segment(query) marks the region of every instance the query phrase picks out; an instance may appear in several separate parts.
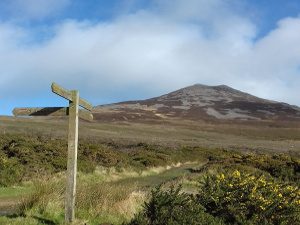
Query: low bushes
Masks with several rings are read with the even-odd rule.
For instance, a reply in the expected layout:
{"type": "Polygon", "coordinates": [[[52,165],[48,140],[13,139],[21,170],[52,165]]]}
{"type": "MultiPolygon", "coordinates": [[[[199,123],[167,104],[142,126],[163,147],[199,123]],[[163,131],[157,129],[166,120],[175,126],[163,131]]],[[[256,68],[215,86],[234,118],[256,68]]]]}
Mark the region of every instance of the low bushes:
{"type": "Polygon", "coordinates": [[[206,225],[219,225],[223,224],[221,220],[210,215],[204,212],[204,207],[200,204],[198,204],[194,196],[181,192],[181,188],[174,188],[174,187],[169,190],[163,191],[162,189],[158,188],[152,191],[150,201],[146,203],[145,202],[142,212],[138,213],[135,217],[128,225],[199,225],[197,224],[206,225]]]}
{"type": "MultiPolygon", "coordinates": [[[[7,186],[16,184],[26,180],[30,180],[38,175],[39,176],[49,175],[66,170],[67,162],[67,144],[66,140],[56,139],[48,139],[45,137],[37,137],[22,135],[0,135],[0,186],[7,186]]],[[[132,168],[138,170],[143,170],[150,167],[164,166],[179,162],[184,162],[190,160],[202,159],[203,152],[196,148],[181,148],[175,149],[166,147],[156,146],[141,143],[131,144],[91,143],[87,140],[80,140],[78,151],[78,170],[87,173],[93,172],[97,166],[120,168],[132,168]]]]}
{"type": "Polygon", "coordinates": [[[243,155],[241,163],[245,165],[249,165],[251,166],[267,172],[274,177],[282,179],[288,181],[300,182],[300,162],[299,158],[300,158],[298,154],[295,155],[291,154],[292,155],[286,154],[275,154],[271,155],[263,154],[246,154],[248,155],[243,155]]]}
{"type": "Polygon", "coordinates": [[[201,179],[199,183],[200,187],[196,195],[191,195],[181,192],[181,188],[167,190],[157,189],[153,191],[149,202],[145,203],[143,210],[127,225],[153,225],[206,224],[243,224],[254,225],[263,224],[267,225],[278,224],[300,224],[300,189],[295,185],[289,185],[283,182],[277,181],[272,178],[261,175],[259,176],[236,170],[234,171],[228,171],[216,174],[208,174],[201,179]]]}
{"type": "Polygon", "coordinates": [[[231,224],[285,224],[289,223],[294,224],[300,224],[300,191],[298,187],[274,180],[273,178],[264,176],[257,176],[236,170],[233,172],[222,173],[215,175],[207,175],[201,182],[201,187],[197,196],[198,202],[205,207],[205,208],[209,214],[222,218],[227,222],[231,224]]]}

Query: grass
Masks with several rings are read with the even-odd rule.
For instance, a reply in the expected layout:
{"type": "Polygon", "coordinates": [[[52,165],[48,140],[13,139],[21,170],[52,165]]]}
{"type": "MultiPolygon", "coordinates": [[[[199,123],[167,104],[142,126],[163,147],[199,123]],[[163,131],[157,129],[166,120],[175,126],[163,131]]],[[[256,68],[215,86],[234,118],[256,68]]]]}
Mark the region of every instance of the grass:
{"type": "MultiPolygon", "coordinates": [[[[222,169],[233,169],[237,168],[242,171],[248,171],[255,174],[262,173],[267,176],[271,176],[286,182],[291,182],[299,186],[299,164],[292,165],[291,162],[298,162],[300,157],[296,154],[288,155],[287,153],[281,154],[267,154],[259,155],[239,152],[227,151],[214,151],[213,154],[209,151],[206,152],[206,159],[198,162],[191,162],[166,166],[152,167],[142,170],[138,170],[131,168],[99,167],[92,173],[79,172],[78,177],[78,182],[76,210],[77,224],[93,224],[110,223],[115,225],[119,225],[130,220],[136,213],[140,211],[142,203],[147,200],[150,190],[159,185],[163,185],[164,189],[181,184],[184,192],[191,193],[195,193],[199,187],[197,180],[209,173],[214,173],[222,169]],[[280,165],[282,170],[275,174],[272,169],[274,165],[280,165]],[[288,177],[284,178],[288,170],[288,177]]],[[[24,220],[24,224],[35,224],[42,224],[42,221],[48,221],[47,224],[63,224],[64,218],[64,186],[65,178],[63,172],[52,176],[37,180],[32,183],[32,192],[27,198],[23,198],[22,204],[20,206],[18,215],[23,216],[24,220]]],[[[7,224],[19,224],[20,216],[13,218],[1,218],[0,222],[5,220],[7,224]]]]}
{"type": "MultiPolygon", "coordinates": [[[[140,208],[142,204],[147,198],[149,191],[156,186],[163,183],[167,184],[190,173],[188,169],[196,164],[187,163],[147,169],[142,171],[125,170],[119,171],[114,168],[99,168],[94,173],[90,174],[79,173],[78,178],[77,196],[76,207],[77,209],[76,213],[79,224],[88,221],[88,224],[97,224],[107,222],[114,224],[121,224],[125,221],[129,221],[140,208]]],[[[58,176],[50,177],[47,179],[37,180],[32,183],[31,192],[27,197],[23,198],[19,207],[19,214],[24,220],[24,224],[37,224],[41,222],[41,219],[49,221],[53,224],[63,224],[64,218],[64,191],[63,186],[65,178],[62,173],[58,176]]],[[[0,222],[5,220],[7,224],[19,224],[20,216],[13,218],[0,218],[0,222]]]]}
{"type": "MultiPolygon", "coordinates": [[[[156,144],[171,147],[182,145],[220,148],[262,150],[279,151],[287,151],[294,150],[299,151],[300,147],[300,126],[299,122],[272,122],[268,121],[238,122],[233,123],[220,121],[219,123],[198,121],[186,121],[173,119],[172,121],[167,120],[159,121],[150,121],[143,123],[109,122],[93,122],[91,123],[80,121],[79,126],[79,136],[82,140],[86,139],[92,142],[96,141],[103,143],[115,142],[125,145],[140,143],[156,144]]],[[[23,134],[35,136],[46,136],[48,139],[59,138],[67,139],[67,121],[63,119],[59,120],[55,120],[47,118],[36,118],[32,119],[24,118],[2,117],[0,125],[2,133],[10,133],[23,134]]]]}
{"type": "Polygon", "coordinates": [[[0,187],[0,197],[1,199],[8,198],[6,199],[16,198],[20,198],[18,197],[23,196],[29,194],[31,191],[32,190],[30,186],[29,185],[27,186],[20,186],[4,187],[0,187]]]}
{"type": "MultiPolygon", "coordinates": [[[[98,224],[106,222],[117,225],[130,220],[135,213],[139,211],[143,201],[147,200],[150,190],[158,185],[162,185],[167,188],[173,185],[183,184],[183,192],[194,193],[197,189],[198,184],[195,180],[207,173],[217,171],[221,168],[236,168],[251,172],[259,172],[287,182],[292,182],[299,185],[300,134],[299,124],[262,122],[258,124],[245,123],[237,124],[224,123],[218,124],[211,123],[183,121],[162,121],[161,124],[153,123],[92,123],[80,122],[79,134],[78,175],[77,208],[76,214],[78,219],[75,224],[98,224]]],[[[0,203],[7,199],[14,202],[22,200],[16,215],[8,217],[0,217],[0,224],[63,224],[64,218],[64,190],[66,163],[67,129],[67,121],[63,119],[56,121],[43,118],[38,119],[16,118],[0,118],[0,203]]]]}

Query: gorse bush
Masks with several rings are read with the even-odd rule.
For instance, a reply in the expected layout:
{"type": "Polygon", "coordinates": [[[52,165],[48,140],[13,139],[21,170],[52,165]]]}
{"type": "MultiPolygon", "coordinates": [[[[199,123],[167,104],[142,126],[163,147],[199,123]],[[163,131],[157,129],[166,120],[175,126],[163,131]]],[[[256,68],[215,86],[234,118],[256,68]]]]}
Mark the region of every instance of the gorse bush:
{"type": "Polygon", "coordinates": [[[199,183],[199,189],[197,195],[191,195],[181,192],[181,188],[171,188],[170,190],[164,191],[158,188],[153,191],[149,202],[145,204],[142,212],[136,215],[129,225],[172,225],[209,224],[241,224],[255,225],[261,224],[270,225],[289,224],[293,225],[300,224],[300,191],[297,186],[289,185],[264,176],[257,176],[236,170],[230,172],[206,175],[199,183]]]}
{"type": "Polygon", "coordinates": [[[274,177],[279,178],[283,180],[288,181],[300,182],[300,163],[299,156],[294,156],[287,154],[276,154],[272,155],[260,154],[246,154],[241,157],[241,164],[245,165],[249,165],[253,167],[267,172],[274,177]]]}
{"type": "Polygon", "coordinates": [[[222,173],[215,175],[207,175],[201,182],[201,187],[197,196],[199,204],[204,206],[209,214],[222,218],[227,222],[231,224],[288,224],[300,224],[300,191],[298,187],[276,181],[272,178],[268,178],[262,175],[260,176],[256,176],[236,170],[233,172],[222,173]]]}
{"type": "Polygon", "coordinates": [[[175,188],[173,187],[165,191],[160,188],[156,188],[156,189],[152,191],[150,201],[144,204],[143,211],[136,215],[136,217],[127,225],[192,225],[196,225],[200,224],[205,225],[219,225],[223,224],[220,220],[204,212],[204,207],[197,203],[193,195],[191,195],[181,192],[181,188],[175,188]]]}

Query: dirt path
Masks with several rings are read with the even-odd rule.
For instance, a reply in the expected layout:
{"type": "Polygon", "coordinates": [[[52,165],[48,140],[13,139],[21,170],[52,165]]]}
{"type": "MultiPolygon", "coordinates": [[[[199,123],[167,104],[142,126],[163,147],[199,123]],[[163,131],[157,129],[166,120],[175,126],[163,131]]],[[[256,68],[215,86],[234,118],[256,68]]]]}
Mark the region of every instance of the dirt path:
{"type": "MultiPolygon", "coordinates": [[[[201,163],[189,163],[187,164],[181,164],[183,165],[177,167],[173,167],[160,173],[145,176],[137,177],[133,177],[127,178],[120,180],[112,182],[114,183],[118,183],[126,186],[126,184],[136,183],[141,189],[151,189],[159,185],[160,184],[172,181],[189,174],[191,174],[190,170],[189,169],[194,167],[195,166],[200,166],[203,164],[201,163]]],[[[18,206],[21,196],[14,196],[12,197],[7,196],[3,197],[0,197],[0,216],[6,216],[15,214],[17,211],[18,206]]]]}
{"type": "Polygon", "coordinates": [[[4,197],[6,198],[0,198],[0,216],[5,216],[15,214],[17,211],[17,207],[19,203],[19,199],[17,198],[10,198],[4,197]]]}
{"type": "Polygon", "coordinates": [[[202,166],[206,163],[188,163],[186,164],[182,164],[181,166],[177,167],[173,167],[165,171],[160,173],[142,177],[137,177],[127,178],[114,182],[116,183],[124,185],[128,184],[133,183],[137,184],[137,186],[143,189],[151,189],[163,183],[166,183],[184,176],[191,174],[190,169],[196,166],[198,166],[196,167],[202,166]]]}

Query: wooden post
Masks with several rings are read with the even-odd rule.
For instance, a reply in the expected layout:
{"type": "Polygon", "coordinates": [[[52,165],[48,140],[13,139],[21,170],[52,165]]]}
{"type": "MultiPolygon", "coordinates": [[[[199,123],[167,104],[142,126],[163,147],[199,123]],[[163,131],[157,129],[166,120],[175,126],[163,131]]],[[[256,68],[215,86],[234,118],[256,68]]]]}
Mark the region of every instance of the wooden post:
{"type": "Polygon", "coordinates": [[[51,88],[52,92],[68,100],[69,102],[69,108],[62,107],[26,108],[15,108],[12,113],[16,116],[59,116],[68,115],[69,117],[68,149],[67,176],[66,196],[65,201],[65,222],[70,223],[74,221],[75,217],[75,205],[76,185],[77,163],[78,136],[78,116],[84,119],[89,120],[93,119],[91,112],[93,107],[90,103],[83,99],[79,97],[79,93],[76,89],[71,91],[67,90],[55,83],[52,83],[51,88]],[[80,106],[86,110],[79,110],[79,106],[80,106]]]}
{"type": "Polygon", "coordinates": [[[68,146],[68,151],[67,174],[67,185],[66,189],[65,216],[65,222],[69,223],[75,220],[75,205],[76,185],[77,163],[77,159],[78,137],[78,123],[79,95],[78,91],[71,91],[72,95],[72,100],[74,101],[69,101],[69,123],[68,146]]]}

